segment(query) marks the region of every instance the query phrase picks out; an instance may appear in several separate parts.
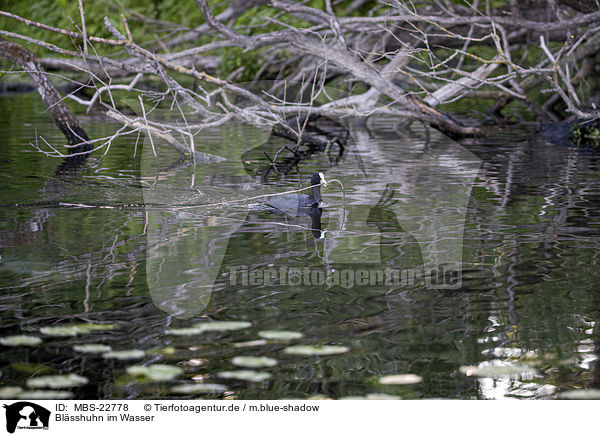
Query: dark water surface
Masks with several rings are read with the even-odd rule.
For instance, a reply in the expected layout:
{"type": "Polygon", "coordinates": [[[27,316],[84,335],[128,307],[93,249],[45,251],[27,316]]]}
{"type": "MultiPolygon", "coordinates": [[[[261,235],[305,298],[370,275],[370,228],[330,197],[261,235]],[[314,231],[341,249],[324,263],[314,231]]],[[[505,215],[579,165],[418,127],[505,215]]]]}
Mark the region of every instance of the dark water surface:
{"type": "MultiPolygon", "coordinates": [[[[42,339],[37,345],[1,345],[0,382],[2,397],[30,396],[40,376],[74,374],[84,377],[70,386],[39,386],[68,392],[76,398],[234,398],[247,399],[377,397],[481,399],[502,398],[555,398],[565,391],[600,388],[598,353],[600,214],[599,156],[591,152],[552,145],[532,135],[533,130],[509,128],[460,145],[418,123],[404,124],[384,118],[351,128],[351,140],[341,157],[338,149],[316,154],[294,166],[282,157],[277,171],[267,171],[270,160],[284,142],[252,128],[234,125],[204,133],[196,139],[196,148],[226,157],[227,161],[193,165],[159,143],[157,159],[148,140],[136,144],[135,135],[115,140],[105,157],[98,151],[78,170],[56,174],[61,160],[43,156],[28,144],[64,143],[35,94],[0,98],[1,141],[0,154],[0,297],[2,338],[24,334],[42,339]],[[322,228],[327,230],[321,239],[314,238],[309,217],[289,217],[268,212],[250,197],[304,187],[315,170],[343,183],[345,195],[335,181],[323,189],[322,228]],[[143,350],[128,361],[72,347],[100,343],[114,350],[143,350]],[[141,375],[131,366],[171,365],[182,370],[157,380],[141,375]],[[415,374],[410,384],[381,384],[383,375],[415,374]],[[211,393],[181,393],[178,389],[209,384],[220,384],[211,393]],[[260,331],[297,331],[302,337],[278,340],[260,331]],[[441,267],[453,272],[442,281],[425,273],[441,267]],[[316,355],[295,345],[335,346],[316,355]],[[241,356],[267,357],[250,369],[241,356]],[[84,331],[46,329],[85,324],[84,331]],[[186,330],[203,322],[212,326],[186,330]],[[243,369],[260,374],[232,374],[243,369]]],[[[81,118],[90,137],[110,136],[119,126],[90,116],[81,118]]]]}

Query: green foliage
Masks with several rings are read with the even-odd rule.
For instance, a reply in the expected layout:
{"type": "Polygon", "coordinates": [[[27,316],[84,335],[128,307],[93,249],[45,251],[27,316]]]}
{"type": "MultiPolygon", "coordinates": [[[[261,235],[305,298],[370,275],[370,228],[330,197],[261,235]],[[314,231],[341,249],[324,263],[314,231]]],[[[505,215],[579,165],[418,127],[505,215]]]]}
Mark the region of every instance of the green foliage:
{"type": "MultiPolygon", "coordinates": [[[[489,3],[491,9],[502,7],[507,5],[507,1],[505,0],[490,0],[489,3]]],[[[473,3],[472,1],[466,2],[468,1],[462,0],[450,0],[451,3],[462,5],[469,5],[473,3]]],[[[480,1],[479,6],[478,10],[485,11],[486,6],[486,2],[481,2],[480,1]]]]}
{"type": "MultiPolygon", "coordinates": [[[[172,23],[183,28],[192,28],[201,24],[204,20],[195,0],[153,0],[149,2],[141,0],[102,0],[94,2],[83,0],[87,35],[114,39],[104,25],[104,17],[107,17],[118,30],[125,34],[121,13],[126,17],[134,41],[143,46],[152,45],[153,40],[173,30],[172,27],[164,27],[146,20],[158,20],[172,23]]],[[[79,32],[83,29],[77,0],[30,0],[15,2],[11,0],[0,0],[0,9],[13,13],[27,19],[54,27],[79,32]]],[[[219,75],[226,76],[239,69],[244,68],[236,80],[241,81],[251,81],[257,72],[265,65],[265,59],[261,50],[245,52],[240,48],[233,47],[219,50],[222,60],[219,70],[219,75]]],[[[279,30],[281,26],[267,20],[280,12],[271,7],[257,6],[244,11],[236,21],[234,27],[237,32],[247,35],[252,35],[279,30]]],[[[83,43],[55,33],[23,24],[10,18],[0,17],[0,27],[7,30],[45,41],[66,49],[79,50],[83,49],[83,43]]],[[[334,7],[338,16],[356,15],[372,9],[379,3],[374,0],[368,1],[357,10],[348,13],[346,10],[353,0],[345,0],[334,7]]],[[[302,28],[308,27],[313,24],[289,15],[277,15],[277,19],[289,25],[302,28]]],[[[229,2],[217,0],[209,0],[209,5],[215,16],[227,8],[229,2]]],[[[94,43],[93,48],[100,54],[108,54],[120,51],[120,47],[109,47],[94,43]]],[[[324,0],[310,0],[306,6],[324,10],[326,6],[324,0]]],[[[45,49],[35,45],[27,46],[38,55],[47,54],[45,49]]],[[[210,38],[206,37],[198,41],[202,43],[210,42],[210,38]]]]}
{"type": "Polygon", "coordinates": [[[229,48],[226,48],[221,51],[221,61],[219,65],[218,74],[224,77],[227,76],[239,68],[243,68],[243,70],[236,80],[242,82],[252,80],[264,63],[264,60],[261,56],[259,51],[245,51],[237,47],[233,47],[229,48]]]}
{"type": "MultiPolygon", "coordinates": [[[[108,17],[112,24],[123,33],[125,29],[121,17],[121,13],[127,18],[134,41],[143,45],[163,31],[154,24],[144,22],[141,17],[153,20],[162,20],[186,27],[195,27],[203,22],[202,15],[194,0],[155,0],[151,2],[139,0],[105,0],[95,1],[83,0],[87,34],[100,37],[114,38],[104,25],[104,17],[108,17]]],[[[48,0],[26,1],[0,0],[0,9],[20,16],[24,18],[51,26],[78,32],[82,30],[80,14],[77,1],[67,0],[48,0]]],[[[28,26],[10,18],[0,17],[0,27],[6,30],[26,35],[30,37],[43,40],[67,49],[81,48],[83,43],[52,32],[28,26]]],[[[108,53],[116,49],[96,45],[93,47],[101,53],[108,53]]],[[[45,50],[31,45],[30,49],[39,54],[45,50]]]]}
{"type": "Polygon", "coordinates": [[[597,121],[578,124],[571,128],[568,134],[568,138],[571,143],[578,146],[590,146],[596,148],[600,147],[600,122],[597,121]]]}

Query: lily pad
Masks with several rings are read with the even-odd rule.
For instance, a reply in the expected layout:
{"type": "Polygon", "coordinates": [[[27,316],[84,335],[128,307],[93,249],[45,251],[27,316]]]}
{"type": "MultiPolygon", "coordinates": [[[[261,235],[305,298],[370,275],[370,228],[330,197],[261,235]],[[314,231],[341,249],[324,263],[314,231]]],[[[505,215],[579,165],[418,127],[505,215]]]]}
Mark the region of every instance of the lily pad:
{"type": "Polygon", "coordinates": [[[15,335],[13,336],[8,336],[0,338],[0,344],[7,346],[14,346],[12,347],[21,346],[36,346],[42,343],[42,339],[36,336],[24,335],[15,335]]]}
{"type": "Polygon", "coordinates": [[[284,349],[284,352],[288,354],[299,355],[313,355],[322,356],[340,354],[348,352],[349,348],[344,346],[328,345],[321,346],[319,345],[294,345],[296,346],[291,346],[284,349]]]}
{"type": "Polygon", "coordinates": [[[17,386],[6,386],[8,387],[4,387],[0,388],[0,399],[9,399],[16,398],[23,390],[21,387],[17,386]]]}
{"type": "Polygon", "coordinates": [[[227,371],[218,373],[218,377],[229,379],[237,379],[246,381],[257,382],[261,382],[266,380],[270,378],[272,374],[265,372],[261,372],[250,370],[240,370],[238,371],[227,371]]]}
{"type": "Polygon", "coordinates": [[[252,323],[245,321],[214,321],[212,322],[205,322],[194,325],[195,328],[199,328],[203,331],[229,331],[238,330],[251,327],[252,323]]]}
{"type": "Polygon", "coordinates": [[[84,344],[78,345],[73,346],[73,350],[80,353],[106,353],[111,351],[113,349],[109,345],[99,344],[84,344]]]}
{"type": "Polygon", "coordinates": [[[231,331],[238,330],[250,327],[252,325],[250,322],[242,321],[215,321],[211,322],[204,322],[196,324],[192,327],[175,329],[169,329],[164,333],[172,335],[179,335],[183,336],[200,334],[211,331],[231,331]]]}
{"type": "Polygon", "coordinates": [[[170,391],[173,393],[185,394],[200,393],[220,393],[225,391],[229,388],[227,386],[220,384],[198,383],[196,384],[184,384],[178,385],[171,387],[170,391]]]}
{"type": "Polygon", "coordinates": [[[15,362],[10,366],[17,371],[27,374],[41,376],[39,375],[53,374],[55,371],[50,367],[44,364],[32,362],[15,362]]]}
{"type": "Polygon", "coordinates": [[[506,377],[532,378],[538,374],[535,368],[526,365],[503,362],[502,363],[490,364],[481,364],[478,366],[461,366],[459,369],[460,372],[468,376],[483,377],[491,378],[506,377]]]}
{"type": "Polygon", "coordinates": [[[88,334],[95,331],[106,331],[115,329],[119,327],[117,324],[103,324],[83,323],[78,324],[57,326],[50,326],[41,328],[40,332],[48,336],[61,337],[71,337],[83,334],[88,334]]]}
{"type": "Polygon", "coordinates": [[[199,328],[180,328],[176,329],[170,329],[166,330],[165,334],[180,336],[186,336],[195,335],[203,333],[203,330],[199,328]]]}
{"type": "Polygon", "coordinates": [[[177,366],[160,364],[153,364],[155,365],[143,366],[132,366],[127,369],[127,373],[131,375],[145,377],[151,380],[158,381],[162,381],[171,380],[176,378],[183,373],[183,370],[177,366]]]}
{"type": "Polygon", "coordinates": [[[272,367],[277,365],[278,361],[272,358],[260,356],[236,356],[231,361],[234,365],[239,366],[254,368],[265,367],[272,367]]]}
{"type": "Polygon", "coordinates": [[[389,385],[398,385],[415,384],[420,383],[424,380],[420,376],[413,374],[397,374],[393,375],[388,375],[382,377],[378,380],[380,384],[389,385]]]}
{"type": "Polygon", "coordinates": [[[301,332],[280,330],[267,330],[261,331],[258,334],[260,337],[271,340],[277,340],[286,341],[298,339],[302,338],[304,336],[301,332]]]}
{"type": "Polygon", "coordinates": [[[397,400],[402,398],[398,396],[397,396],[380,393],[371,393],[365,396],[353,396],[341,397],[340,400],[397,400]]]}
{"type": "Polygon", "coordinates": [[[24,391],[17,395],[17,399],[26,399],[47,400],[68,399],[73,397],[73,393],[68,391],[48,390],[34,390],[30,391],[24,391]]]}
{"type": "Polygon", "coordinates": [[[600,389],[579,389],[577,390],[572,390],[559,393],[558,397],[561,399],[580,400],[596,400],[600,399],[600,389]]]}
{"type": "Polygon", "coordinates": [[[101,356],[108,359],[113,358],[119,360],[129,360],[140,359],[146,356],[144,350],[134,349],[129,350],[120,350],[116,351],[114,350],[106,353],[101,356]]]}
{"type": "Polygon", "coordinates": [[[402,398],[398,396],[384,394],[380,393],[371,393],[366,396],[367,401],[368,400],[397,400],[402,398]]]}
{"type": "Polygon", "coordinates": [[[541,386],[537,389],[537,394],[547,396],[555,394],[558,389],[557,387],[553,385],[546,384],[541,386]]]}
{"type": "Polygon", "coordinates": [[[307,398],[307,400],[312,400],[321,401],[328,400],[332,400],[332,398],[323,394],[317,394],[307,398]]]}
{"type": "Polygon", "coordinates": [[[147,353],[158,355],[172,355],[176,353],[176,349],[172,346],[167,346],[162,348],[149,350],[148,349],[147,353]]]}
{"type": "Polygon", "coordinates": [[[240,342],[232,344],[235,348],[246,348],[251,347],[262,346],[267,344],[267,341],[263,339],[259,339],[261,340],[257,340],[242,342],[240,342]]]}
{"type": "Polygon", "coordinates": [[[29,388],[50,388],[54,389],[75,387],[84,385],[88,383],[88,378],[73,374],[69,374],[67,375],[62,375],[44,376],[28,379],[26,383],[29,388]]]}

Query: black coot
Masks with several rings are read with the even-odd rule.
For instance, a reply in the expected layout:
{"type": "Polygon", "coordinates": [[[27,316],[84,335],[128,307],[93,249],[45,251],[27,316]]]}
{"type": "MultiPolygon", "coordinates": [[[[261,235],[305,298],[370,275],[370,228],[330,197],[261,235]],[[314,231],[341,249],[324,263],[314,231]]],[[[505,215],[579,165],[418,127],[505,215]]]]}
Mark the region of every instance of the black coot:
{"type": "Polygon", "coordinates": [[[313,208],[318,207],[322,200],[320,189],[321,186],[327,187],[327,183],[322,173],[318,172],[312,175],[311,180],[311,185],[313,187],[309,195],[298,193],[280,195],[271,197],[265,202],[268,206],[274,209],[273,211],[282,213],[293,216],[305,216],[310,215],[308,208],[313,208]]]}

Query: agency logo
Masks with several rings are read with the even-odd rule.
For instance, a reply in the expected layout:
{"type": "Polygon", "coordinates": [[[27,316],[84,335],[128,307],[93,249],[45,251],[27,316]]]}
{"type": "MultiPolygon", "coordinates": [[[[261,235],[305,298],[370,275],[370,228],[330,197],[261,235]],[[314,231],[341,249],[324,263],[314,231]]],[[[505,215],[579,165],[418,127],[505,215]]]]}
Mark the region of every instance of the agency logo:
{"type": "Polygon", "coordinates": [[[31,402],[22,401],[8,405],[4,405],[6,417],[6,428],[9,433],[14,433],[16,429],[24,429],[28,430],[43,429],[48,429],[50,416],[51,412],[43,407],[31,402]]]}

